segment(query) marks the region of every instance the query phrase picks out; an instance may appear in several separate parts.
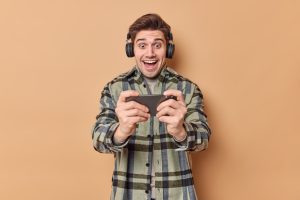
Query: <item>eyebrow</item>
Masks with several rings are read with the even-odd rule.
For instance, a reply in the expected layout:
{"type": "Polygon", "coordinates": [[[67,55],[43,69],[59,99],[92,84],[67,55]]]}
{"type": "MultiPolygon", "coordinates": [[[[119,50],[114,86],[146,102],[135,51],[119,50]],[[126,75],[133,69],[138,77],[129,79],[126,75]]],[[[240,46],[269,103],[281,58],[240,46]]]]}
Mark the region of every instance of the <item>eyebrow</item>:
{"type": "MultiPolygon", "coordinates": [[[[137,39],[136,42],[143,41],[147,40],[144,38],[140,38],[142,39],[137,39]]],[[[160,38],[156,38],[156,39],[153,40],[156,41],[162,41],[163,43],[164,40],[160,38]]]]}

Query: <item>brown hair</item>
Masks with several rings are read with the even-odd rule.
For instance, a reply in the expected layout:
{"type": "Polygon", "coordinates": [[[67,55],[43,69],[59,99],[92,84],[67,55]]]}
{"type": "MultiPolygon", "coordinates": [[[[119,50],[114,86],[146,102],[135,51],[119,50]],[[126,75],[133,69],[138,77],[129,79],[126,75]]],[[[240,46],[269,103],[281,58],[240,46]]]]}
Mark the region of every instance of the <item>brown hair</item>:
{"type": "Polygon", "coordinates": [[[132,42],[134,42],[136,35],[139,31],[144,30],[158,30],[162,31],[167,42],[167,44],[169,39],[169,34],[171,30],[171,27],[157,14],[150,13],[142,16],[135,21],[129,28],[129,32],[128,33],[130,37],[132,42]]]}

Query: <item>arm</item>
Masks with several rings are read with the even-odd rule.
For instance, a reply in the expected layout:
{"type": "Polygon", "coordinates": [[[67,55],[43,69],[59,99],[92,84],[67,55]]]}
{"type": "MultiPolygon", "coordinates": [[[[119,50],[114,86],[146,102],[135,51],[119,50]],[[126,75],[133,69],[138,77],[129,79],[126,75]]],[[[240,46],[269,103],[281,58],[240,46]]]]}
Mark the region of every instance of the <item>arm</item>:
{"type": "Polygon", "coordinates": [[[181,91],[177,90],[168,90],[164,92],[164,95],[172,95],[177,97],[177,101],[173,100],[168,100],[162,103],[158,107],[158,112],[157,116],[160,121],[167,124],[167,129],[169,134],[173,136],[174,141],[178,148],[177,150],[199,151],[207,148],[208,144],[208,140],[210,135],[210,130],[207,123],[206,116],[203,111],[203,97],[199,88],[195,85],[193,92],[187,100],[188,104],[186,105],[181,91]]]}
{"type": "Polygon", "coordinates": [[[208,125],[206,114],[204,113],[203,106],[204,108],[203,101],[203,96],[199,88],[196,86],[193,93],[190,103],[187,106],[187,111],[183,125],[187,133],[187,145],[185,149],[185,150],[194,151],[200,151],[206,149],[208,146],[209,139],[211,134],[211,131],[208,125]]]}
{"type": "Polygon", "coordinates": [[[108,85],[106,85],[103,90],[101,94],[100,103],[100,112],[97,116],[96,118],[96,122],[93,127],[92,134],[93,145],[95,150],[100,152],[103,153],[112,153],[120,150],[119,149],[118,146],[115,146],[112,139],[114,134],[116,130],[119,125],[119,122],[115,112],[115,107],[116,107],[115,103],[112,98],[108,85]]]}
{"type": "Polygon", "coordinates": [[[100,114],[97,117],[97,121],[94,126],[92,135],[94,148],[98,151],[104,153],[109,153],[121,151],[121,149],[127,145],[129,137],[134,134],[137,123],[145,121],[149,118],[148,109],[144,106],[133,101],[129,102],[126,102],[126,98],[130,96],[135,96],[140,95],[135,91],[129,90],[121,92],[117,104],[112,98],[110,90],[108,86],[106,86],[102,93],[100,102],[101,108],[100,114]]]}

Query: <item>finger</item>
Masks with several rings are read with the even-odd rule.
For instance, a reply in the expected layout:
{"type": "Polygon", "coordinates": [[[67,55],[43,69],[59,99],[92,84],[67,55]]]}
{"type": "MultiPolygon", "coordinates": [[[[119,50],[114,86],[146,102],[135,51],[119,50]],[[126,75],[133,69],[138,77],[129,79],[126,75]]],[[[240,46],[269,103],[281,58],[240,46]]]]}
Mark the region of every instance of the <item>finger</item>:
{"type": "Polygon", "coordinates": [[[135,116],[137,117],[131,117],[130,121],[131,119],[131,123],[132,123],[136,124],[140,122],[144,122],[148,120],[148,118],[139,116],[135,116]]]}
{"type": "Polygon", "coordinates": [[[144,112],[149,112],[149,109],[145,106],[141,104],[136,102],[137,101],[131,101],[127,102],[120,104],[120,107],[122,107],[122,110],[127,110],[136,109],[140,110],[144,112]]]}
{"type": "Polygon", "coordinates": [[[150,116],[150,114],[139,109],[131,109],[125,112],[127,113],[123,114],[128,117],[138,116],[140,117],[149,118],[150,116]]]}
{"type": "Polygon", "coordinates": [[[175,109],[179,108],[180,105],[178,104],[180,103],[173,99],[169,99],[159,104],[157,108],[157,111],[159,111],[165,108],[166,107],[171,107],[175,109]]]}
{"type": "Polygon", "coordinates": [[[126,102],[126,98],[132,96],[138,96],[139,94],[137,91],[133,90],[125,90],[127,91],[123,91],[121,92],[119,97],[118,102],[126,102]]]}
{"type": "Polygon", "coordinates": [[[158,112],[156,116],[159,118],[159,117],[164,116],[172,116],[176,115],[176,110],[171,107],[164,107],[163,109],[158,112]]]}
{"type": "Polygon", "coordinates": [[[174,120],[174,116],[160,116],[158,119],[159,121],[167,124],[172,124],[174,120]]]}
{"type": "Polygon", "coordinates": [[[179,101],[184,102],[184,98],[182,92],[180,90],[170,89],[168,90],[166,90],[163,94],[167,96],[175,96],[177,97],[177,101],[179,101]]]}

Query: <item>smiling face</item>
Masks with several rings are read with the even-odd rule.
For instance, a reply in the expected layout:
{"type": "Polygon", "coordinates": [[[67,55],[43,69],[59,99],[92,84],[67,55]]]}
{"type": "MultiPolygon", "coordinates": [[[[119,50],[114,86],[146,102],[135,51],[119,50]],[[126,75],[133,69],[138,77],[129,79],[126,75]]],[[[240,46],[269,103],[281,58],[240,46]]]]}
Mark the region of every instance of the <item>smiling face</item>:
{"type": "Polygon", "coordinates": [[[148,78],[153,78],[157,77],[165,63],[166,53],[166,41],[163,32],[158,30],[143,30],[139,32],[136,35],[134,42],[134,53],[137,65],[143,75],[148,78]]]}

